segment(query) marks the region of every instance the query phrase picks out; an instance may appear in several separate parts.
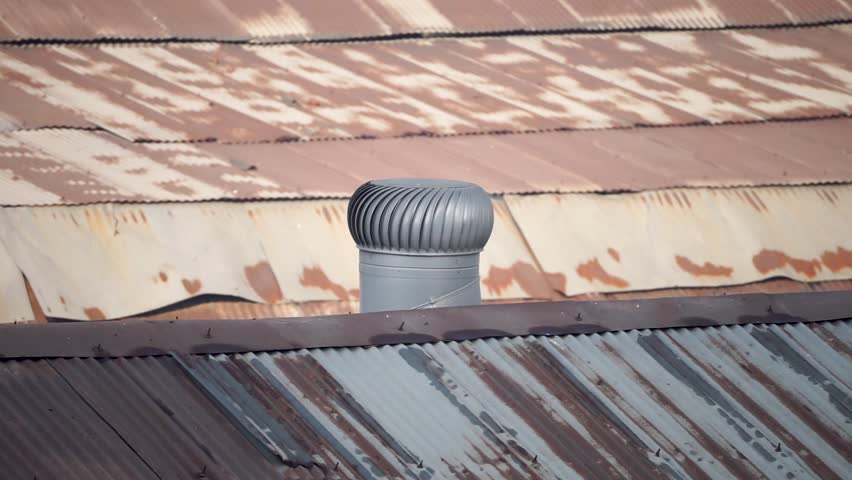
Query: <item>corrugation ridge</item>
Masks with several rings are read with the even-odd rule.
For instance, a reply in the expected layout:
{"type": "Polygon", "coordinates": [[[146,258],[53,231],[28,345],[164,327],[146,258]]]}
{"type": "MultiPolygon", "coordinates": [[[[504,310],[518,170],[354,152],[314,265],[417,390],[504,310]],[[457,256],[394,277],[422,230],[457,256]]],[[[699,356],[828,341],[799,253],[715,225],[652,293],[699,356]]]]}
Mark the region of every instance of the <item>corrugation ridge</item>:
{"type": "Polygon", "coordinates": [[[347,213],[349,227],[354,241],[361,249],[410,253],[471,253],[480,251],[489,237],[493,226],[493,208],[488,194],[478,186],[462,182],[455,183],[432,180],[403,179],[397,180],[368,182],[357,189],[351,198],[347,213]]]}

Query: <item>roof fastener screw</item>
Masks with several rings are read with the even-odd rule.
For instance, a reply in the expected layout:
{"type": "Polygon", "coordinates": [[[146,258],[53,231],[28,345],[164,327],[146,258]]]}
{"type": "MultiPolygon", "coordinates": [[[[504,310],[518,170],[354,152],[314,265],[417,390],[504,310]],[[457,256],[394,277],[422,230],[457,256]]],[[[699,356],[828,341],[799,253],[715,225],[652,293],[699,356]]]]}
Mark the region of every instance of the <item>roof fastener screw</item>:
{"type": "Polygon", "coordinates": [[[581,313],[578,312],[575,318],[576,318],[576,321],[581,321],[582,319],[581,313]]]}
{"type": "Polygon", "coordinates": [[[532,460],[533,463],[538,463],[538,457],[536,454],[532,460]]]}
{"type": "Polygon", "coordinates": [[[212,338],[211,330],[213,329],[209,328],[208,328],[204,336],[206,338],[212,338]]]}
{"type": "Polygon", "coordinates": [[[403,321],[398,328],[399,331],[403,331],[404,325],[405,325],[405,321],[403,321]]]}
{"type": "Polygon", "coordinates": [[[417,467],[418,468],[423,468],[423,460],[421,459],[418,464],[417,467]]]}
{"type": "Polygon", "coordinates": [[[780,441],[776,447],[775,446],[775,451],[777,452],[781,452],[781,443],[780,441]]]}
{"type": "Polygon", "coordinates": [[[334,467],[334,471],[338,471],[339,466],[339,462],[336,462],[334,467]]]}
{"type": "Polygon", "coordinates": [[[207,476],[207,470],[206,465],[202,465],[201,471],[198,473],[197,477],[200,478],[206,478],[207,476]]]}
{"type": "Polygon", "coordinates": [[[775,313],[773,311],[772,305],[770,305],[768,306],[766,311],[771,314],[771,313],[775,313]]]}
{"type": "Polygon", "coordinates": [[[658,449],[655,454],[656,457],[660,457],[661,452],[661,448],[658,448],[658,449]]]}

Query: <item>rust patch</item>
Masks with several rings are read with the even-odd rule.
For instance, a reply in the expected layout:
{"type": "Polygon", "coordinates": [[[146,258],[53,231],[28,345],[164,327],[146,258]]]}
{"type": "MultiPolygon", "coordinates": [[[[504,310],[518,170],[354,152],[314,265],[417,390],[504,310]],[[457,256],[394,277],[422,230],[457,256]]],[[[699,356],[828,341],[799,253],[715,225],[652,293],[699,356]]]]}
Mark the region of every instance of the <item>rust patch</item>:
{"type": "MultiPolygon", "coordinates": [[[[193,295],[200,291],[202,284],[199,279],[186,279],[182,279],[182,283],[186,291],[191,295],[193,295]]],[[[163,274],[161,271],[161,279],[163,274]]]]}
{"type": "Polygon", "coordinates": [[[158,182],[157,185],[164,190],[177,195],[182,195],[186,196],[194,194],[194,190],[178,181],[167,181],[163,182],[158,182]]]}
{"type": "Polygon", "coordinates": [[[145,168],[135,168],[133,169],[129,169],[125,170],[126,173],[132,175],[143,175],[149,171],[145,168]]]}
{"type": "Polygon", "coordinates": [[[578,275],[590,282],[599,281],[605,284],[618,288],[625,288],[629,287],[629,282],[622,278],[612,275],[605,271],[596,257],[589,260],[589,261],[579,265],[576,269],[578,275]]]}
{"type": "Polygon", "coordinates": [[[541,281],[543,276],[554,275],[555,285],[561,285],[564,292],[565,278],[564,274],[543,274],[532,265],[526,262],[517,261],[509,269],[493,266],[489,269],[488,275],[482,280],[482,284],[486,286],[490,294],[499,296],[515,282],[528,296],[535,298],[549,298],[553,295],[547,283],[554,284],[548,277],[545,283],[541,281]]]}
{"type": "Polygon", "coordinates": [[[120,159],[117,155],[94,155],[94,159],[105,164],[110,165],[115,165],[119,163],[120,159]]]}
{"type": "Polygon", "coordinates": [[[327,224],[332,224],[332,219],[331,214],[327,206],[323,206],[322,209],[322,213],[326,220],[327,224]]]}
{"type": "Polygon", "coordinates": [[[773,250],[763,249],[758,254],[753,257],[753,264],[761,273],[765,274],[773,270],[784,268],[786,266],[790,266],[796,271],[810,278],[814,278],[822,268],[819,260],[813,259],[800,259],[791,257],[784,253],[778,250],[773,250]]]}
{"type": "Polygon", "coordinates": [[[349,295],[355,299],[359,299],[360,297],[360,289],[358,288],[354,288],[348,290],[349,295]]]}
{"type": "Polygon", "coordinates": [[[613,248],[609,248],[608,247],[607,252],[613,260],[619,263],[620,263],[620,255],[618,251],[613,248]]]}
{"type": "Polygon", "coordinates": [[[842,247],[838,247],[836,252],[832,251],[825,251],[821,256],[822,261],[828,269],[835,273],[846,268],[852,269],[852,251],[846,249],[842,247]]]}
{"type": "Polygon", "coordinates": [[[669,206],[673,206],[674,205],[672,200],[668,192],[664,192],[663,197],[664,195],[665,200],[669,206]]]}
{"type": "Polygon", "coordinates": [[[733,272],[733,268],[714,264],[706,261],[703,265],[700,265],[695,263],[685,256],[677,255],[675,258],[677,265],[686,272],[694,276],[719,276],[730,277],[733,272]]]}
{"type": "Polygon", "coordinates": [[[552,288],[563,294],[567,293],[567,279],[565,274],[560,272],[543,272],[546,280],[552,288]]]}
{"type": "Polygon", "coordinates": [[[59,298],[60,302],[64,305],[66,305],[66,301],[63,296],[59,296],[59,298]]]}
{"type": "Polygon", "coordinates": [[[245,275],[252,289],[266,302],[272,304],[277,303],[284,299],[279,284],[269,263],[264,260],[254,265],[246,266],[244,270],[245,275]]]}
{"type": "Polygon", "coordinates": [[[349,294],[345,288],[341,285],[331,281],[318,265],[313,267],[304,267],[300,280],[301,285],[308,287],[315,287],[327,291],[331,291],[339,300],[349,300],[349,294]]]}
{"type": "Polygon", "coordinates": [[[104,314],[99,308],[96,307],[84,308],[84,313],[89,320],[106,320],[106,316],[104,314]]]}
{"type": "Polygon", "coordinates": [[[161,271],[159,273],[159,279],[164,283],[168,281],[168,276],[165,272],[161,271]]]}
{"type": "Polygon", "coordinates": [[[131,212],[131,218],[134,224],[138,223],[138,220],[135,214],[136,213],[131,212]]]}

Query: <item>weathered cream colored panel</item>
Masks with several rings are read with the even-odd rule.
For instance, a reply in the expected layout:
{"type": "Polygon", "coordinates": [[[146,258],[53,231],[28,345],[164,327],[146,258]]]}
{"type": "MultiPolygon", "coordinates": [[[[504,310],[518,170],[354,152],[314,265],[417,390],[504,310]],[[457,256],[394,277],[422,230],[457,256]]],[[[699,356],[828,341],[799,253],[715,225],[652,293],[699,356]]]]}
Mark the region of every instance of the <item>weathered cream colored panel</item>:
{"type": "Polygon", "coordinates": [[[0,241],[0,324],[34,320],[34,315],[27,295],[24,277],[0,241]]]}
{"type": "Polygon", "coordinates": [[[14,260],[27,276],[46,315],[78,319],[97,319],[121,317],[161,307],[199,294],[212,293],[238,296],[251,300],[280,300],[280,294],[262,248],[242,205],[226,203],[139,205],[105,205],[86,207],[7,208],[0,211],[0,237],[14,260]]]}
{"type": "Polygon", "coordinates": [[[543,270],[565,274],[567,282],[563,292],[569,295],[598,291],[618,291],[697,286],[714,286],[746,283],[777,276],[782,276],[804,281],[852,279],[852,186],[672,190],[618,195],[573,194],[505,197],[506,202],[543,270]]]}
{"type": "MultiPolygon", "coordinates": [[[[10,255],[30,280],[38,300],[48,316],[77,319],[119,318],[161,308],[201,294],[229,295],[267,304],[339,300],[355,303],[359,300],[358,255],[346,223],[346,200],[323,200],[319,201],[237,203],[225,202],[127,205],[120,204],[68,207],[19,207],[0,210],[0,239],[8,246],[10,255]]],[[[496,201],[495,231],[482,259],[483,297],[487,300],[522,298],[546,298],[551,292],[501,201],[496,201]]]]}

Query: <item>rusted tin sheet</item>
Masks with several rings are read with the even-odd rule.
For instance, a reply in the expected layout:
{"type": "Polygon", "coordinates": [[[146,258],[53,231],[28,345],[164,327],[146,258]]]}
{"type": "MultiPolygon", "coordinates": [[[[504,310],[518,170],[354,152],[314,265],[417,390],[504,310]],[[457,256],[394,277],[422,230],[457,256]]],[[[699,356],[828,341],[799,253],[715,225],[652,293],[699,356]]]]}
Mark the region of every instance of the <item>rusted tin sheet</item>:
{"type": "MultiPolygon", "coordinates": [[[[73,319],[103,319],[120,318],[158,309],[202,294],[226,295],[271,305],[317,301],[358,301],[357,249],[351,239],[345,220],[346,200],[319,200],[315,201],[235,203],[214,202],[152,205],[110,204],[82,207],[17,208],[0,210],[0,239],[31,283],[46,316],[73,319]],[[121,285],[120,292],[110,286],[121,285]]],[[[550,289],[501,200],[495,200],[496,215],[494,232],[481,261],[483,298],[487,299],[550,298],[550,289]]]]}
{"type": "Polygon", "coordinates": [[[297,45],[242,45],[205,43],[140,45],[50,46],[5,49],[0,55],[0,74],[9,86],[21,92],[19,104],[49,105],[53,110],[0,107],[9,129],[18,124],[39,126],[90,123],[129,140],[181,141],[214,139],[223,142],[281,141],[528,131],[750,121],[852,114],[852,90],[847,52],[823,46],[847,35],[834,27],[768,31],[756,30],[619,34],[576,36],[556,35],[398,41],[385,43],[297,45]]]}
{"type": "MultiPolygon", "coordinates": [[[[712,287],[671,288],[652,290],[613,292],[598,292],[576,295],[569,298],[573,300],[623,300],[702,296],[721,296],[760,293],[772,294],[793,293],[844,291],[852,291],[852,280],[846,280],[819,282],[802,282],[781,278],[774,278],[748,284],[712,287]]],[[[214,317],[197,317],[201,318],[216,318],[214,317]]]]}
{"type": "Polygon", "coordinates": [[[126,319],[107,322],[65,322],[44,324],[0,325],[0,351],[6,359],[53,357],[120,357],[137,355],[241,353],[261,351],[412,344],[532,335],[559,335],[600,333],[631,330],[761,324],[808,323],[850,318],[851,291],[788,294],[754,294],[707,297],[700,296],[616,301],[574,301],[510,303],[431,309],[394,311],[312,317],[223,320],[157,321],[126,319]]]}
{"type": "Polygon", "coordinates": [[[35,320],[35,316],[28,298],[26,284],[22,273],[0,241],[0,324],[9,323],[26,322],[35,320]]]}
{"type": "Polygon", "coordinates": [[[506,196],[505,201],[543,270],[564,275],[567,295],[599,291],[620,291],[693,286],[713,286],[753,282],[762,279],[779,276],[805,281],[850,279],[852,270],[852,188],[846,186],[671,190],[606,196],[570,195],[506,196]]]}
{"type": "Polygon", "coordinates": [[[161,1],[115,5],[89,0],[76,0],[59,6],[41,2],[28,2],[22,5],[10,4],[0,7],[0,40],[45,39],[190,39],[325,40],[425,33],[456,33],[557,30],[589,31],[652,28],[717,28],[726,26],[791,25],[849,20],[852,16],[849,5],[839,1],[821,0],[796,1],[786,0],[756,4],[717,0],[706,1],[690,0],[663,1],[659,0],[613,5],[581,0],[562,2],[542,0],[505,3],[493,0],[468,1],[461,4],[451,0],[409,0],[403,1],[369,0],[348,4],[326,2],[255,0],[249,3],[186,1],[178,5],[161,1]]]}
{"type": "MultiPolygon", "coordinates": [[[[256,478],[270,477],[277,462],[285,479],[294,466],[315,474],[354,478],[390,477],[451,478],[772,478],[843,479],[852,471],[848,457],[850,384],[846,374],[852,367],[848,352],[852,330],[849,319],[806,324],[756,325],[647,330],[601,334],[497,338],[401,345],[203,356],[41,360],[36,364],[49,364],[77,394],[161,477],[198,475],[199,462],[204,474],[256,478]]],[[[67,419],[39,415],[47,431],[62,431],[67,419]]],[[[45,455],[34,455],[27,459],[34,468],[44,468],[45,455]]],[[[33,361],[7,360],[6,369],[33,365],[33,361]]],[[[116,461],[94,456],[89,468],[116,461]]],[[[138,465],[122,465],[129,473],[138,473],[138,465]]],[[[11,374],[0,369],[5,381],[11,374]]]]}
{"type": "Polygon", "coordinates": [[[93,408],[136,453],[155,474],[157,478],[279,478],[287,468],[281,461],[258,451],[229,419],[199,391],[191,379],[184,374],[175,360],[168,358],[125,358],[102,362],[91,359],[62,359],[51,362],[51,366],[60,374],[83,400],[93,408]]]}
{"type": "Polygon", "coordinates": [[[113,429],[54,369],[50,362],[42,360],[29,360],[18,362],[0,362],[0,401],[3,405],[4,413],[0,418],[0,466],[6,479],[49,479],[56,478],[85,480],[95,478],[118,478],[152,480],[159,478],[113,429]]]}
{"type": "Polygon", "coordinates": [[[422,177],[449,177],[476,182],[492,193],[573,192],[658,189],[676,187],[830,183],[852,181],[852,136],[845,134],[852,126],[850,118],[707,127],[689,127],[429,138],[381,139],[365,142],[310,142],[240,145],[164,143],[134,144],[103,133],[61,130],[0,133],[0,200],[2,205],[84,204],[111,201],[156,201],[236,199],[347,197],[363,182],[377,178],[422,177]]]}

